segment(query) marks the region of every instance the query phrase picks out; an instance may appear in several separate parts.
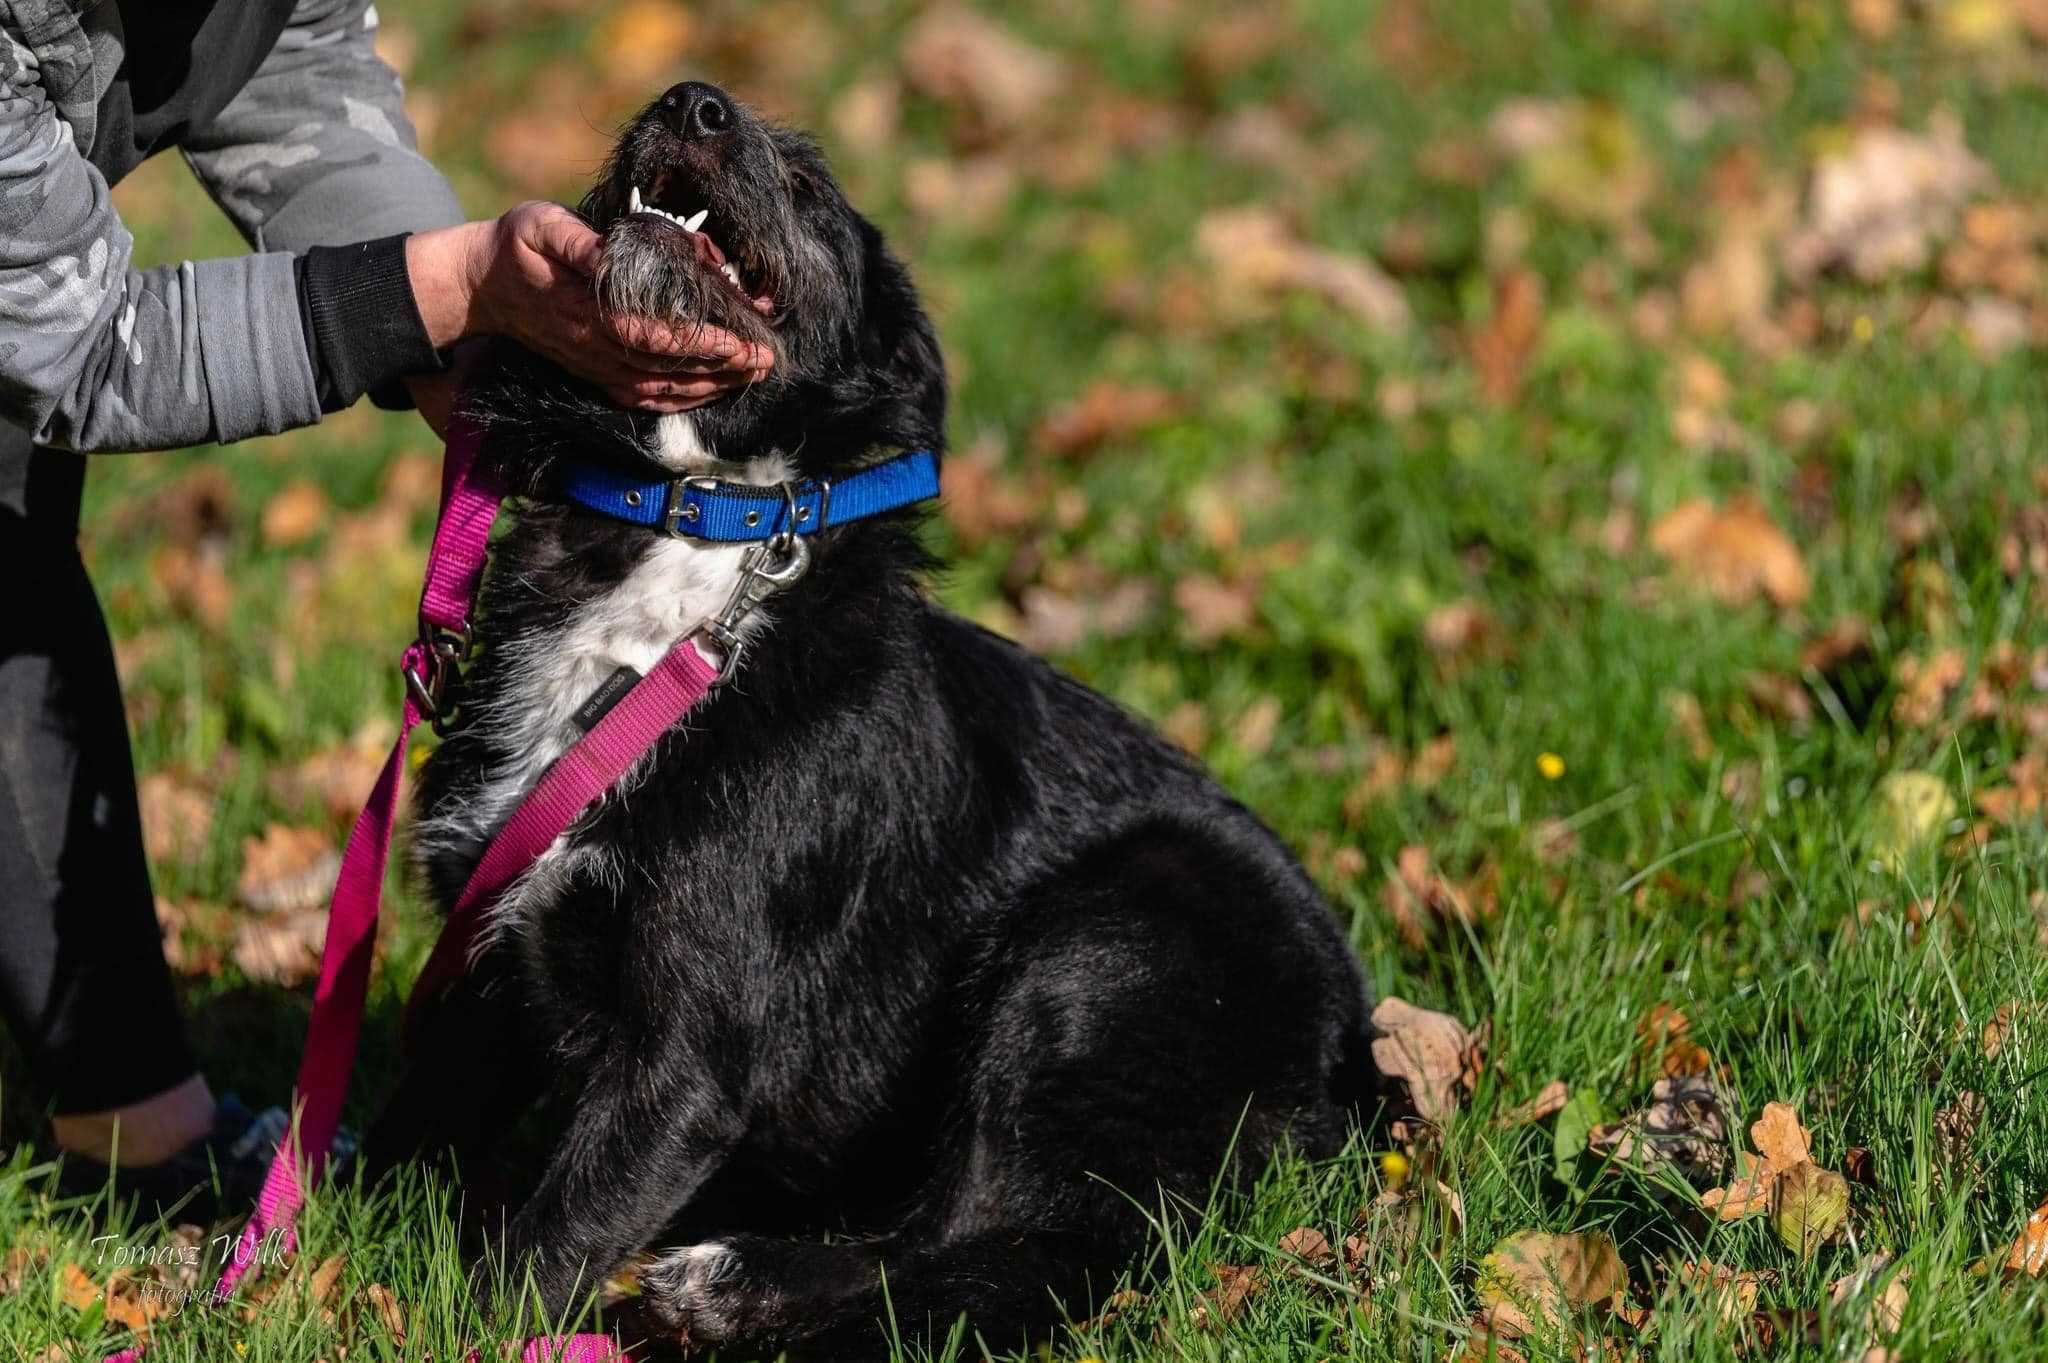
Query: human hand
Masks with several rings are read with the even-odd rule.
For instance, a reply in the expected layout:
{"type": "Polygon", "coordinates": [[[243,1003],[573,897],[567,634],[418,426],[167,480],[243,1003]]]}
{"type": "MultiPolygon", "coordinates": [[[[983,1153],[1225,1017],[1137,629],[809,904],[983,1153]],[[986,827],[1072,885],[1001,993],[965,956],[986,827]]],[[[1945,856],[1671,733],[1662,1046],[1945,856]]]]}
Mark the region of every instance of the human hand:
{"type": "Polygon", "coordinates": [[[506,335],[603,389],[619,404],[667,414],[701,406],[733,388],[765,377],[774,363],[773,351],[710,325],[675,328],[649,318],[606,316],[597,308],[591,286],[602,239],[577,216],[559,205],[536,201],[518,205],[497,219],[417,234],[407,240],[409,273],[430,340],[438,347],[483,334],[506,335]]]}

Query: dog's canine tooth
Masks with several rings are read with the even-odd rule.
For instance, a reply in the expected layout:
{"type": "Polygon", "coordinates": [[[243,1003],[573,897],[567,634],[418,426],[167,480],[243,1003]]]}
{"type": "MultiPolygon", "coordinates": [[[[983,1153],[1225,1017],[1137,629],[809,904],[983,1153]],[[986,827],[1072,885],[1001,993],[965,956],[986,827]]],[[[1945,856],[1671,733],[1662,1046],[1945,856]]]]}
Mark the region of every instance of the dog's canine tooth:
{"type": "Polygon", "coordinates": [[[683,220],[681,224],[685,229],[694,232],[699,230],[708,217],[708,208],[700,211],[687,220],[683,220]]]}
{"type": "Polygon", "coordinates": [[[631,186],[629,196],[628,213],[636,213],[642,211],[643,202],[640,188],[636,184],[631,186]]]}

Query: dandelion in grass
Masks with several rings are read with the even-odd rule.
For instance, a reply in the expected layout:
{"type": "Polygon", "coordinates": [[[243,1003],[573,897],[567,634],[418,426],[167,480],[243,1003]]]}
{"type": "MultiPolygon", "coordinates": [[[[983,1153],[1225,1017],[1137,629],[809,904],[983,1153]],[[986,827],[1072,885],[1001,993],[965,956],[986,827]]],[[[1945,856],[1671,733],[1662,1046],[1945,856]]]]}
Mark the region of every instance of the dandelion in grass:
{"type": "Polygon", "coordinates": [[[1566,764],[1563,758],[1555,753],[1546,751],[1538,755],[1536,763],[1539,774],[1546,780],[1553,781],[1560,779],[1565,773],[1566,764]]]}

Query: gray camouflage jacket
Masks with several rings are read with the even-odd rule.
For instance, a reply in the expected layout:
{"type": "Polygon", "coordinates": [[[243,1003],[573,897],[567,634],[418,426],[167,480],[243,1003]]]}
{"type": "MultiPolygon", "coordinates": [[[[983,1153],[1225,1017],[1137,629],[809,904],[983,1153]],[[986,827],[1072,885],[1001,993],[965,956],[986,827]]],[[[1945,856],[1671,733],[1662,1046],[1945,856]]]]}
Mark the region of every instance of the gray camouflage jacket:
{"type": "Polygon", "coordinates": [[[115,212],[105,179],[90,161],[98,104],[123,59],[117,41],[80,19],[98,0],[0,0],[0,418],[30,433],[38,444],[83,451],[161,448],[279,431],[319,420],[321,408],[298,297],[292,253],[455,223],[461,214],[447,183],[417,151],[396,75],[373,51],[377,15],[369,0],[298,0],[280,39],[252,78],[218,116],[182,141],[187,162],[257,254],[137,269],[131,265],[133,240],[115,212]]]}

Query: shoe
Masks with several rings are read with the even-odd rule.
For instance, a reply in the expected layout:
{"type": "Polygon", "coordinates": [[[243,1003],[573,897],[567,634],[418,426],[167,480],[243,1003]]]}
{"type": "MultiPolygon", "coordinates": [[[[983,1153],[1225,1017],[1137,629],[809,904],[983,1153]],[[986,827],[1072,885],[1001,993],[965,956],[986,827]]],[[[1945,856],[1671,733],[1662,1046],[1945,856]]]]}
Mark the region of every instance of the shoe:
{"type": "MultiPolygon", "coordinates": [[[[181,1221],[207,1224],[252,1208],[260,1192],[274,1153],[291,1128],[285,1108],[273,1106],[253,1114],[235,1095],[227,1094],[218,1101],[212,1133],[165,1160],[147,1165],[113,1165],[74,1153],[62,1152],[56,1192],[65,1198],[90,1198],[110,1192],[112,1205],[139,1201],[142,1214],[162,1218],[174,1215],[181,1221]]],[[[344,1128],[336,1133],[329,1159],[329,1178],[341,1171],[357,1149],[355,1134],[344,1128]]]]}

